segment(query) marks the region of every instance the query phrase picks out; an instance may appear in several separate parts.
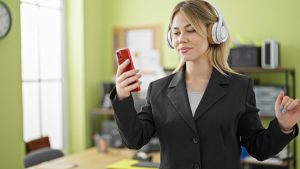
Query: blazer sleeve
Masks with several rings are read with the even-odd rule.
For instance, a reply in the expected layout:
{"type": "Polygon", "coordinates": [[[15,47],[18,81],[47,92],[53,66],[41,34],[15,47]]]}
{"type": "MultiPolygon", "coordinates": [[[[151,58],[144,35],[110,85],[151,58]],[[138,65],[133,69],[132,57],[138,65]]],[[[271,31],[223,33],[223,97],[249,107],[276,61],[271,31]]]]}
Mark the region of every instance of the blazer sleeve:
{"type": "Polygon", "coordinates": [[[146,100],[146,104],[144,105],[139,113],[135,110],[133,98],[131,95],[123,100],[118,100],[116,97],[116,89],[114,88],[111,93],[110,97],[112,105],[115,115],[116,122],[119,129],[120,134],[125,145],[127,147],[131,149],[140,149],[143,145],[147,144],[155,132],[155,129],[153,120],[151,104],[150,100],[151,90],[151,83],[148,89],[146,100]]]}
{"type": "Polygon", "coordinates": [[[258,111],[260,111],[256,108],[256,104],[255,95],[253,89],[253,83],[250,79],[248,83],[247,95],[245,103],[245,112],[241,115],[238,126],[238,133],[241,139],[241,143],[247,150],[250,155],[254,157],[258,160],[264,160],[273,156],[280,152],[290,141],[298,135],[298,127],[296,124],[292,133],[288,134],[283,133],[280,129],[277,119],[275,118],[270,122],[268,128],[264,129],[259,118],[258,111]]]}

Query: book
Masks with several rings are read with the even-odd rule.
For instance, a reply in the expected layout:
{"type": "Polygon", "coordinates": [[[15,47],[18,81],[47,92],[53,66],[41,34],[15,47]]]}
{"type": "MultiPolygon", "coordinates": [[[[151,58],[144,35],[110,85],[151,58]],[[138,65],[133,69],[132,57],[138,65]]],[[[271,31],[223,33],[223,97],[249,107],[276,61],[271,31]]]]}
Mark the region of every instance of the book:
{"type": "Polygon", "coordinates": [[[157,169],[159,168],[159,164],[157,163],[141,161],[130,159],[124,159],[119,161],[118,161],[107,166],[106,168],[109,169],[157,169]]]}

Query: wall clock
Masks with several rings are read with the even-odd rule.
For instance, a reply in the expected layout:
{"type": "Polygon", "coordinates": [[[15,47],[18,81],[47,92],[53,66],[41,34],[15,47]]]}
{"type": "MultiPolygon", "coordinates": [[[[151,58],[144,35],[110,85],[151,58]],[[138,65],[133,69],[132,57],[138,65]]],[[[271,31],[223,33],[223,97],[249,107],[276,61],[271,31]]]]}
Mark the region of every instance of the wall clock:
{"type": "Polygon", "coordinates": [[[5,37],[8,33],[11,27],[12,22],[11,15],[11,14],[7,6],[4,2],[0,1],[0,39],[5,37]]]}

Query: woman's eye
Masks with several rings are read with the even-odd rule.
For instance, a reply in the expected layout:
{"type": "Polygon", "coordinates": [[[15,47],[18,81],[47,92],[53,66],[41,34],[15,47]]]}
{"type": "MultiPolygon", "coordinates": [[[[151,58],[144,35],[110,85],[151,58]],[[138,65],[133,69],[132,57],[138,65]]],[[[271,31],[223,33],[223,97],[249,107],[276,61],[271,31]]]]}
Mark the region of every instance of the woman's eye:
{"type": "Polygon", "coordinates": [[[187,30],[187,32],[191,33],[195,32],[195,29],[190,29],[192,30],[187,30]]]}
{"type": "Polygon", "coordinates": [[[176,36],[181,34],[179,33],[181,32],[173,32],[173,35],[177,35],[176,36]]]}

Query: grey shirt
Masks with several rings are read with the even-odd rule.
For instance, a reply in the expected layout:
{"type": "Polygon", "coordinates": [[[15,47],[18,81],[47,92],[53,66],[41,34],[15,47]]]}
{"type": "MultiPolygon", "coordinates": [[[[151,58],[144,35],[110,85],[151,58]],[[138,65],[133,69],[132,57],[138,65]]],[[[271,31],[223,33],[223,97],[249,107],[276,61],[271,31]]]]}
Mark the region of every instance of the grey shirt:
{"type": "Polygon", "coordinates": [[[187,88],[187,92],[189,101],[193,116],[195,115],[195,112],[203,96],[204,92],[194,92],[187,88]]]}

